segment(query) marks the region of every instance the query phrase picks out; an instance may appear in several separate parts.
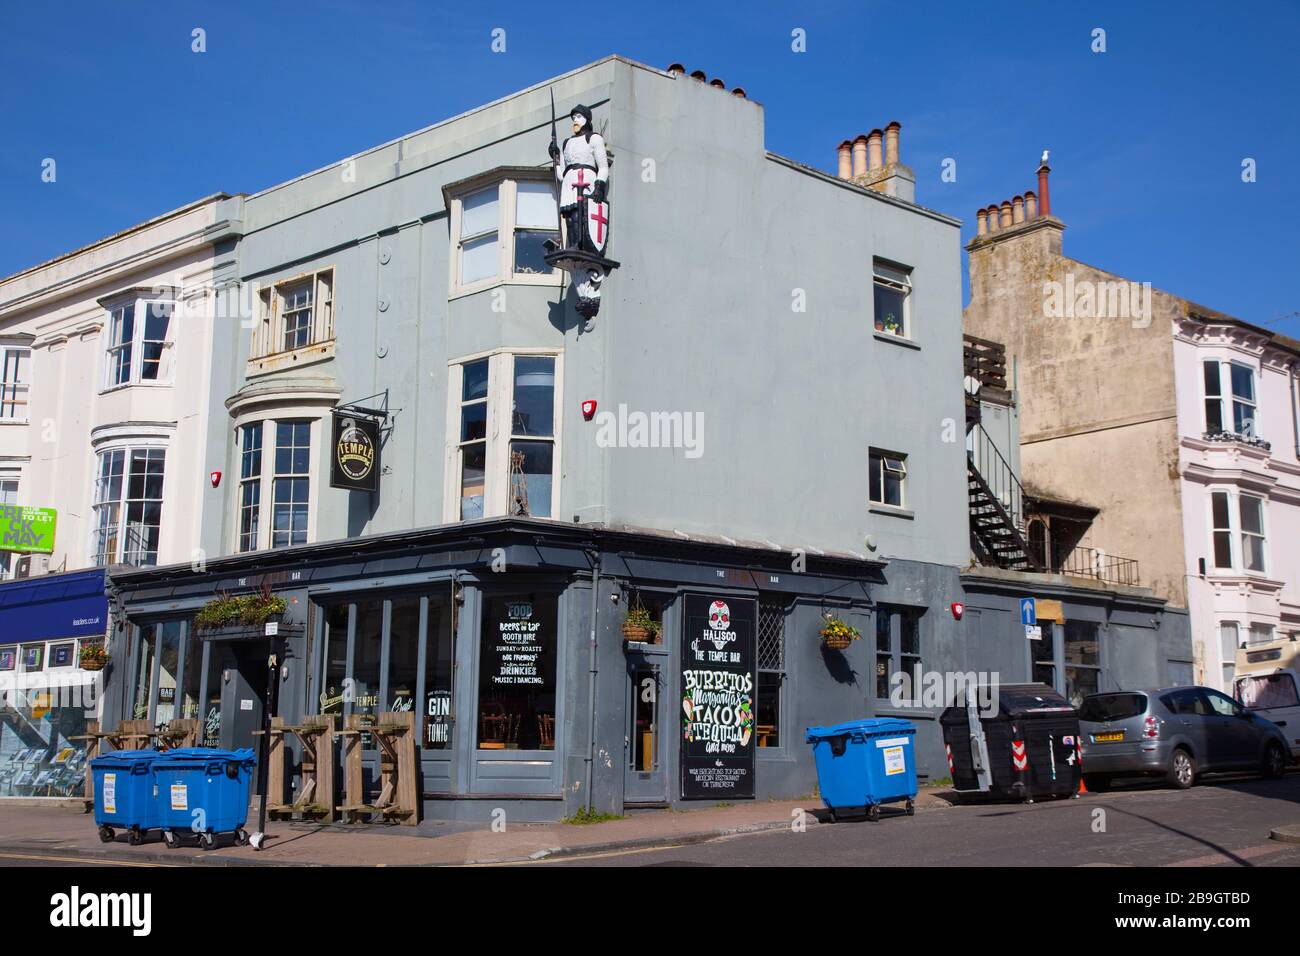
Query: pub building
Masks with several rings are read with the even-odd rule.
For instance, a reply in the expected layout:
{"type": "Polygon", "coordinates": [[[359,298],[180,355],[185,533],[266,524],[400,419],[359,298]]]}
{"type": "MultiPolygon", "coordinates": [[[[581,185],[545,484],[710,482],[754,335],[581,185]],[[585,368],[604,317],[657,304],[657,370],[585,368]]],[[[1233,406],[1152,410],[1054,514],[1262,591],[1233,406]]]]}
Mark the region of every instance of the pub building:
{"type": "Polygon", "coordinates": [[[198,560],[150,569],[113,569],[112,676],[104,719],[202,714],[206,741],[226,747],[252,746],[268,699],[284,719],[415,711],[423,816],[486,820],[496,806],[523,820],[705,801],[802,797],[817,785],[804,728],[875,715],[915,719],[921,779],[947,777],[936,700],[893,693],[900,679],[961,671],[1050,680],[1063,690],[1158,683],[1186,653],[1186,622],[1140,588],[1073,585],[1062,577],[974,566],[963,387],[960,222],[915,202],[915,177],[901,159],[898,122],[840,145],[837,176],[767,150],[763,107],[739,89],[611,56],[270,189],[225,200],[205,237],[220,252],[223,293],[252,312],[213,331],[210,428],[198,560]],[[249,594],[282,599],[273,637],[258,627],[197,627],[209,603],[249,594]],[[1026,594],[1054,602],[1063,629],[1029,641],[1016,608],[1026,594]],[[859,636],[834,647],[820,633],[835,618],[859,636]]]}

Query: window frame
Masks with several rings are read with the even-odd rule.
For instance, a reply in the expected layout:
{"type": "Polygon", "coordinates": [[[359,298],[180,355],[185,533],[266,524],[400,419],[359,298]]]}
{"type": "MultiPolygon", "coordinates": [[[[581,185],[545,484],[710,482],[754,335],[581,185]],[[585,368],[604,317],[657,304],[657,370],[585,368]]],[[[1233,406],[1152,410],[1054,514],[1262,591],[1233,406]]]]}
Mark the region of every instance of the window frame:
{"type": "Polygon", "coordinates": [[[263,416],[251,415],[238,421],[234,428],[232,451],[234,458],[233,473],[240,477],[231,483],[233,500],[230,513],[235,516],[230,525],[230,553],[241,554],[302,546],[316,542],[316,516],[321,494],[322,471],[319,460],[323,419],[308,409],[294,408],[263,416]],[[278,545],[274,544],[275,486],[276,479],[306,479],[308,483],[306,537],[304,542],[278,545]],[[275,458],[279,423],[308,425],[308,468],[306,473],[276,474],[275,458]],[[257,476],[243,477],[244,431],[254,427],[261,428],[260,469],[257,476]],[[256,529],[253,548],[245,547],[243,527],[243,496],[245,486],[257,488],[256,529]]]}
{"type": "Polygon", "coordinates": [[[1245,438],[1256,438],[1260,437],[1258,383],[1254,365],[1234,359],[1207,358],[1202,360],[1202,374],[1201,379],[1205,429],[1207,434],[1223,433],[1245,438]],[[1251,394],[1249,398],[1238,396],[1232,378],[1232,368],[1242,369],[1249,377],[1251,394]],[[1249,410],[1250,416],[1247,427],[1243,430],[1237,429],[1237,409],[1239,405],[1249,410]],[[1212,403],[1216,405],[1220,425],[1216,429],[1210,423],[1210,408],[1212,403]],[[1215,369],[1216,392],[1211,395],[1208,370],[1212,365],[1215,369]],[[1224,388],[1224,372],[1227,368],[1227,389],[1224,388]]]}
{"type": "Polygon", "coordinates": [[[321,360],[333,356],[336,338],[335,309],[338,298],[337,271],[335,264],[331,263],[308,271],[278,279],[258,291],[260,315],[250,334],[247,375],[253,375],[273,371],[286,365],[302,364],[304,360],[321,360]],[[310,289],[310,321],[306,324],[307,338],[306,343],[286,348],[285,316],[302,310],[287,308],[287,294],[305,285],[310,289]]]}
{"type": "Polygon", "coordinates": [[[906,674],[912,700],[919,699],[922,693],[915,680],[917,664],[921,667],[924,680],[924,662],[926,655],[926,635],[923,623],[927,616],[928,608],[921,606],[887,603],[878,603],[872,610],[873,673],[875,678],[873,689],[877,705],[893,706],[890,697],[895,674],[906,674]],[[915,624],[916,646],[915,654],[903,650],[904,620],[909,619],[915,624]],[[880,639],[882,635],[887,635],[888,649],[881,648],[880,639]],[[883,675],[880,668],[883,661],[885,667],[883,675]],[[882,695],[882,677],[884,681],[882,695]]]}
{"type": "Polygon", "coordinates": [[[550,516],[531,515],[540,520],[558,520],[561,497],[563,432],[564,354],[561,348],[512,348],[497,349],[456,358],[448,363],[448,378],[443,519],[450,524],[466,520],[461,515],[463,465],[462,448],[466,443],[460,441],[464,367],[488,358],[488,381],[483,518],[504,517],[509,513],[509,455],[512,441],[547,441],[553,444],[550,516]],[[551,436],[513,436],[514,361],[518,357],[550,357],[554,358],[553,427],[551,436]]]}
{"type": "Polygon", "coordinates": [[[868,450],[868,497],[869,505],[875,507],[902,510],[908,510],[908,481],[909,473],[907,465],[908,458],[906,454],[886,450],[872,445],[868,450]],[[885,476],[886,472],[896,475],[898,479],[899,502],[895,503],[886,500],[886,487],[885,476]],[[872,484],[878,480],[881,498],[872,497],[872,484]],[[896,461],[899,467],[895,469],[889,466],[890,459],[896,461]]]}
{"type": "Polygon", "coordinates": [[[877,257],[872,261],[872,315],[873,331],[878,335],[889,336],[914,342],[913,315],[912,302],[914,287],[912,280],[912,268],[877,257]],[[882,317],[876,315],[875,298],[875,290],[877,286],[890,289],[901,294],[903,313],[898,331],[892,332],[883,325],[882,317]]]}
{"type": "Polygon", "coordinates": [[[176,343],[178,305],[176,295],[135,294],[101,301],[106,313],[102,331],[101,351],[103,362],[100,392],[105,393],[131,387],[165,387],[174,384],[175,362],[173,356],[176,343]],[[162,304],[168,320],[166,336],[161,340],[145,338],[150,308],[153,304],[162,304]],[[144,378],[144,354],[146,341],[161,343],[157,363],[158,374],[153,378],[144,378]],[[132,322],[130,341],[119,341],[114,345],[115,319],[120,312],[124,321],[128,311],[132,322]],[[119,363],[116,357],[124,350],[129,350],[125,381],[116,381],[119,363]]]}
{"type": "Polygon", "coordinates": [[[156,501],[158,506],[158,546],[151,563],[133,563],[134,568],[157,567],[164,549],[163,529],[167,524],[167,476],[169,444],[164,442],[137,441],[108,444],[95,448],[92,457],[88,559],[89,567],[107,567],[113,564],[128,563],[127,536],[127,523],[131,503],[144,504],[156,501]],[[131,465],[136,454],[143,453],[148,456],[155,452],[160,453],[162,458],[162,486],[158,498],[130,498],[131,465]],[[112,500],[100,500],[100,484],[103,479],[103,457],[120,453],[122,457],[120,493],[112,500]],[[117,508],[113,522],[113,548],[111,554],[104,550],[100,535],[105,529],[100,517],[100,510],[110,506],[117,508]]]}
{"type": "Polygon", "coordinates": [[[1237,495],[1237,520],[1242,570],[1250,574],[1266,574],[1269,566],[1267,546],[1266,497],[1239,491],[1237,495]],[[1244,519],[1243,503],[1247,498],[1256,503],[1259,532],[1247,531],[1244,519]],[[1259,555],[1261,567],[1251,568],[1251,551],[1247,543],[1256,539],[1259,543],[1259,555]]]}
{"type": "Polygon", "coordinates": [[[0,425],[9,424],[28,424],[30,420],[30,402],[34,365],[34,350],[28,345],[0,342],[0,425]],[[15,381],[11,382],[7,379],[11,355],[20,355],[15,363],[19,376],[15,381]],[[14,409],[15,414],[5,414],[6,407],[14,409]],[[19,408],[23,411],[21,415],[16,413],[19,408]]]}
{"type": "MultiPolygon", "coordinates": [[[[449,197],[449,300],[469,295],[503,284],[516,284],[554,286],[561,284],[563,272],[555,267],[548,273],[515,272],[515,246],[517,231],[540,231],[537,226],[518,226],[518,183],[524,182],[548,185],[554,195],[559,188],[548,166],[535,172],[525,171],[497,172],[460,184],[449,197]],[[461,236],[464,200],[496,186],[498,211],[496,226],[497,266],[494,274],[462,283],[463,249],[465,244],[493,234],[493,230],[486,229],[468,236],[461,236]]],[[[557,236],[561,234],[557,208],[557,236]]]]}
{"type": "Polygon", "coordinates": [[[1217,572],[1236,570],[1238,562],[1238,545],[1236,541],[1236,529],[1233,519],[1233,496],[1228,489],[1211,489],[1208,500],[1209,518],[1208,522],[1210,566],[1217,572]],[[1222,495],[1225,502],[1225,512],[1228,525],[1221,527],[1216,523],[1215,510],[1215,497],[1222,495]],[[1229,563],[1225,565],[1218,562],[1217,543],[1220,535],[1226,535],[1229,563]]]}

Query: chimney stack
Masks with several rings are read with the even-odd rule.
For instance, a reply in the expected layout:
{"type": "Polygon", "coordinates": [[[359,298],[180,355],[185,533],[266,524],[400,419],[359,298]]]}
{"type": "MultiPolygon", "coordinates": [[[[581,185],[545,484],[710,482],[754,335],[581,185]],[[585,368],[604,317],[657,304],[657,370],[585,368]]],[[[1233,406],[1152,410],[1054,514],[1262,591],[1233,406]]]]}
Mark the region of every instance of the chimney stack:
{"type": "Polygon", "coordinates": [[[892,121],[885,127],[885,165],[890,166],[898,164],[900,160],[899,155],[899,135],[902,125],[896,121],[892,121]]]}
{"type": "Polygon", "coordinates": [[[857,178],[866,176],[868,171],[867,160],[868,141],[865,136],[859,135],[852,144],[852,177],[857,178]]]}
{"type": "Polygon", "coordinates": [[[867,172],[872,175],[876,174],[883,168],[881,142],[882,132],[878,128],[871,130],[866,139],[868,150],[869,164],[867,172]]]}
{"type": "Polygon", "coordinates": [[[852,149],[853,145],[850,141],[845,140],[838,146],[838,177],[846,180],[852,178],[852,149]]]}
{"type": "Polygon", "coordinates": [[[1048,178],[1050,171],[1050,167],[1044,159],[1037,171],[1039,203],[1040,214],[1044,216],[1051,216],[1051,211],[1048,178]]]}

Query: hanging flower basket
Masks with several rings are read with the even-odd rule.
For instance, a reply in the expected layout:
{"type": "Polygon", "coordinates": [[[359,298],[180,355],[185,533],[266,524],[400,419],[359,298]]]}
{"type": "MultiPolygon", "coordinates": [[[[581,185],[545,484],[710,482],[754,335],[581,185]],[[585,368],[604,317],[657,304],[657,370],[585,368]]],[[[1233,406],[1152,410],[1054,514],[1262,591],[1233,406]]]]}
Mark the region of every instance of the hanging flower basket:
{"type": "Polygon", "coordinates": [[[108,654],[102,644],[95,643],[82,646],[79,655],[80,668],[85,671],[101,671],[108,662],[108,654]]]}
{"type": "Polygon", "coordinates": [[[638,606],[630,609],[622,624],[622,631],[625,639],[631,642],[648,643],[657,643],[661,627],[660,623],[653,620],[648,611],[643,607],[638,606]]]}
{"type": "Polygon", "coordinates": [[[837,617],[828,614],[819,633],[825,646],[835,650],[845,650],[855,641],[861,639],[861,634],[858,628],[849,625],[837,617]]]}

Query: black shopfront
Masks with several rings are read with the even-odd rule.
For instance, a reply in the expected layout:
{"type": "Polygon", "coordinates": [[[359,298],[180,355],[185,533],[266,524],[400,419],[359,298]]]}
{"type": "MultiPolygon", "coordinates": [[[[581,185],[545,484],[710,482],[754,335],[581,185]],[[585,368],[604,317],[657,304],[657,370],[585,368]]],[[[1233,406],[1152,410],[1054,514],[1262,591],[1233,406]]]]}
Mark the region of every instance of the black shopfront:
{"type": "MultiPolygon", "coordinates": [[[[802,743],[802,725],[863,716],[862,667],[842,661],[825,662],[814,634],[826,608],[867,626],[873,584],[883,579],[879,563],[825,556],[795,574],[786,553],[526,519],[494,519],[416,532],[264,552],[213,561],[203,573],[178,565],[115,575],[115,642],[131,666],[108,692],[120,715],[161,723],[172,717],[202,716],[205,744],[255,747],[272,648],[281,650],[276,714],[292,724],[311,714],[360,715],[413,711],[424,817],[486,819],[499,806],[514,820],[554,820],[589,806],[605,812],[702,800],[763,798],[810,792],[814,773],[802,743]],[[193,616],[213,597],[268,589],[286,601],[273,639],[252,628],[237,634],[197,630],[193,616]],[[621,628],[631,606],[646,608],[656,627],[646,640],[629,640],[621,628]]],[[[369,776],[378,756],[366,751],[369,776]]]]}

